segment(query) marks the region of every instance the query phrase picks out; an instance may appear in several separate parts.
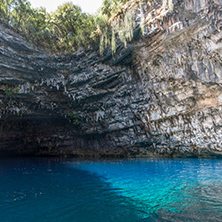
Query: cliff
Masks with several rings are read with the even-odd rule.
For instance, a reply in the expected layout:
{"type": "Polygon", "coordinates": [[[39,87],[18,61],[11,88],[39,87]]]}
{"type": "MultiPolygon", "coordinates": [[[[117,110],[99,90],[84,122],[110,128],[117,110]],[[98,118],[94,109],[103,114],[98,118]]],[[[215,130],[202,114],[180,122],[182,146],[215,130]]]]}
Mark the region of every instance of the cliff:
{"type": "Polygon", "coordinates": [[[59,155],[122,156],[153,156],[157,155],[178,156],[221,155],[222,151],[222,52],[222,1],[190,0],[183,1],[177,0],[169,1],[154,0],[141,4],[135,11],[137,18],[144,17],[144,35],[135,29],[133,40],[125,47],[119,42],[115,56],[108,48],[101,57],[98,51],[79,51],[71,55],[63,56],[53,56],[35,48],[21,37],[5,27],[0,26],[0,154],[59,155]]]}

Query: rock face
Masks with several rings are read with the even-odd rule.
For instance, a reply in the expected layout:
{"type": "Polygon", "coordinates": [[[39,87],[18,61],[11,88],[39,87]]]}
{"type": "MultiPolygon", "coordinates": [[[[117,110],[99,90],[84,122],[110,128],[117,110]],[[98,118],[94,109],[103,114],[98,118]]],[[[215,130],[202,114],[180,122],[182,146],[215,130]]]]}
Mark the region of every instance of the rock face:
{"type": "Polygon", "coordinates": [[[113,57],[111,51],[107,49],[102,57],[98,51],[78,52],[68,56],[56,56],[48,55],[43,51],[35,49],[20,36],[5,28],[0,25],[0,154],[60,155],[89,155],[94,156],[120,155],[125,156],[146,155],[151,156],[160,154],[170,156],[222,155],[222,149],[222,15],[222,1],[192,0],[181,1],[177,0],[154,0],[142,4],[135,11],[137,18],[144,16],[144,36],[135,30],[134,38],[125,49],[120,43],[117,48],[117,52],[113,57]]]}

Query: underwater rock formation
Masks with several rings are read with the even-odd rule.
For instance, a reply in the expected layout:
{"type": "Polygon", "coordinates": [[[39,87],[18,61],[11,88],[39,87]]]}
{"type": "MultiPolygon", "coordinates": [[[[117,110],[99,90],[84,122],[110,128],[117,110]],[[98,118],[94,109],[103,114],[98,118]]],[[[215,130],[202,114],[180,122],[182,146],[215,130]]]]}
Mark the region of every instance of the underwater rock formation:
{"type": "Polygon", "coordinates": [[[222,1],[193,0],[179,1],[181,0],[165,1],[156,0],[141,4],[136,13],[138,18],[144,17],[144,33],[135,30],[133,39],[125,48],[122,44],[118,44],[116,54],[112,56],[111,50],[107,49],[102,56],[96,51],[79,51],[71,55],[63,56],[48,55],[45,51],[37,49],[16,33],[0,25],[0,153],[15,155],[59,155],[122,156],[153,156],[157,155],[176,156],[222,155],[222,53],[222,1]]]}

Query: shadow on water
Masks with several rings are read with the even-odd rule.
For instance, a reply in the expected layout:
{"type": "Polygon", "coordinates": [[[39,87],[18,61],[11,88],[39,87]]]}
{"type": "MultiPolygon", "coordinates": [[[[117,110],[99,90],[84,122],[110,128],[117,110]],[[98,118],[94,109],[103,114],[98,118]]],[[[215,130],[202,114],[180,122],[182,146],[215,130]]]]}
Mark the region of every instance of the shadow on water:
{"type": "MultiPolygon", "coordinates": [[[[0,221],[9,222],[14,222],[18,221],[27,222],[42,222],[46,221],[55,222],[68,221],[83,222],[109,222],[114,221],[118,222],[125,221],[139,221],[142,219],[138,213],[140,210],[135,208],[127,198],[117,194],[118,190],[113,189],[109,183],[105,183],[97,174],[78,169],[65,167],[64,161],[59,159],[35,158],[12,158],[10,159],[0,159],[0,221]]],[[[149,219],[148,221],[156,221],[149,219]]]]}
{"type": "Polygon", "coordinates": [[[218,160],[201,161],[197,160],[166,160],[100,161],[79,161],[71,159],[47,158],[11,158],[5,159],[1,158],[0,163],[0,221],[7,222],[46,222],[58,222],[62,221],[69,222],[73,221],[76,222],[132,222],[162,222],[173,221],[177,222],[192,221],[221,221],[222,217],[222,186],[220,181],[222,177],[221,170],[222,163],[218,160]]]}
{"type": "Polygon", "coordinates": [[[222,221],[222,186],[221,182],[222,176],[222,172],[221,168],[222,164],[221,160],[176,159],[172,160],[168,159],[147,159],[137,160],[113,161],[81,162],[79,166],[71,162],[70,165],[76,168],[84,169],[101,176],[103,176],[105,181],[110,183],[111,187],[116,189],[116,193],[126,198],[127,202],[134,206],[134,210],[139,216],[139,221],[213,221],[222,221]]]}

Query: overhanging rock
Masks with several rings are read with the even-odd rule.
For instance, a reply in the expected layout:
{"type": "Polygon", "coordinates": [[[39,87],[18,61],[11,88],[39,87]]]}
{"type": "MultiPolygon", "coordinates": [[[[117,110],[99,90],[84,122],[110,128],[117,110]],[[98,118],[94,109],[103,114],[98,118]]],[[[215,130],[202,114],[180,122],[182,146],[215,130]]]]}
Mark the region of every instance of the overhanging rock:
{"type": "Polygon", "coordinates": [[[138,18],[142,12],[145,18],[144,36],[137,37],[125,48],[119,46],[117,52],[112,58],[107,50],[103,57],[97,52],[87,52],[79,51],[69,56],[53,56],[35,48],[21,37],[5,27],[0,25],[0,154],[6,154],[52,155],[129,156],[142,155],[151,156],[160,154],[170,156],[222,155],[222,121],[221,117],[222,101],[222,53],[222,19],[222,1],[204,1],[198,0],[172,1],[173,9],[169,7],[169,1],[163,8],[163,1],[156,1],[144,3],[136,11],[138,18]]]}

